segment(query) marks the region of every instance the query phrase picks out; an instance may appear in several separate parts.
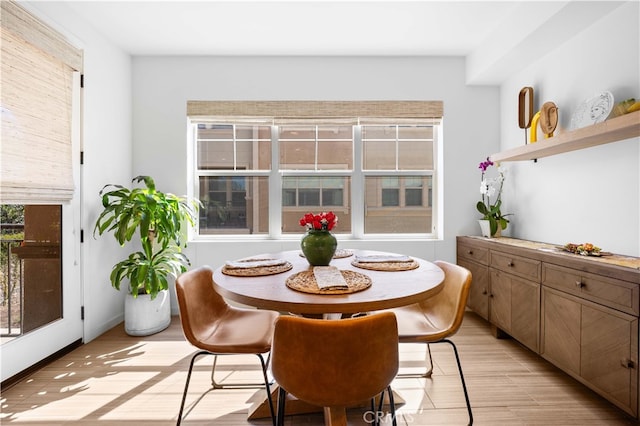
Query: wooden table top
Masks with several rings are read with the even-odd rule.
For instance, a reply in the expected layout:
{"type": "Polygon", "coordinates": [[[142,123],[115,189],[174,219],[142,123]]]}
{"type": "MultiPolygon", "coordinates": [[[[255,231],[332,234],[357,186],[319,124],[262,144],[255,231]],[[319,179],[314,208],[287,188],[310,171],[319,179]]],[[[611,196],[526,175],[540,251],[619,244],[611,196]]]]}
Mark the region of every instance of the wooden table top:
{"type": "Polygon", "coordinates": [[[412,304],[438,293],[441,289],[445,273],[433,263],[411,256],[420,265],[416,269],[405,271],[377,271],[359,268],[350,264],[356,255],[393,255],[393,253],[361,250],[353,250],[353,256],[332,260],[331,265],[343,270],[350,270],[369,276],[373,282],[369,288],[355,293],[335,295],[331,294],[310,294],[288,288],[284,282],[289,276],[312,268],[298,250],[257,255],[251,258],[285,259],[294,265],[291,270],[278,274],[253,277],[241,277],[222,274],[222,266],[216,269],[213,277],[215,289],[225,298],[247,305],[276,311],[315,315],[321,314],[340,313],[351,314],[392,308],[412,304]]]}

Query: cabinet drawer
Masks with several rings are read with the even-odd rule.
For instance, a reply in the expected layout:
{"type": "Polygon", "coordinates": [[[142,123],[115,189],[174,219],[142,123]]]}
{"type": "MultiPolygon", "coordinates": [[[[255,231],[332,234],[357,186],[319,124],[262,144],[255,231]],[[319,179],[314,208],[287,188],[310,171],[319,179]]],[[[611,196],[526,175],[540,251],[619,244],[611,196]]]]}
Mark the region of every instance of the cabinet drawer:
{"type": "Polygon", "coordinates": [[[489,254],[489,250],[486,248],[479,247],[459,242],[457,245],[457,256],[462,259],[471,260],[484,265],[488,265],[489,254]]]}
{"type": "Polygon", "coordinates": [[[543,269],[543,284],[584,298],[627,313],[637,316],[639,315],[639,308],[640,298],[639,286],[635,284],[560,266],[545,263],[543,269]]]}
{"type": "Polygon", "coordinates": [[[522,257],[492,250],[490,258],[490,267],[525,278],[539,283],[541,274],[541,262],[536,260],[529,259],[522,257]]]}

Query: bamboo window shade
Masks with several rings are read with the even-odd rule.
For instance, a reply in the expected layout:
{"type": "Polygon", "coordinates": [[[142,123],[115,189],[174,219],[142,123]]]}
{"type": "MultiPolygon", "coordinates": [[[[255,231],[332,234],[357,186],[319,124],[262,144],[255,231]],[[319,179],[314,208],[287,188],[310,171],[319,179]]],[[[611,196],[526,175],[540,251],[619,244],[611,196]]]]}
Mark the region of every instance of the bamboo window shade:
{"type": "Polygon", "coordinates": [[[65,38],[12,1],[1,1],[1,96],[2,122],[0,201],[4,204],[59,204],[70,200],[73,196],[74,186],[73,175],[71,123],[72,119],[73,73],[82,71],[82,52],[67,42],[65,38]]]}
{"type": "Polygon", "coordinates": [[[443,101],[438,101],[187,101],[187,116],[194,119],[205,119],[209,117],[222,117],[231,120],[253,119],[261,117],[275,124],[288,124],[298,122],[316,122],[342,124],[348,121],[361,124],[379,122],[385,120],[415,122],[437,120],[443,118],[443,101]]]}

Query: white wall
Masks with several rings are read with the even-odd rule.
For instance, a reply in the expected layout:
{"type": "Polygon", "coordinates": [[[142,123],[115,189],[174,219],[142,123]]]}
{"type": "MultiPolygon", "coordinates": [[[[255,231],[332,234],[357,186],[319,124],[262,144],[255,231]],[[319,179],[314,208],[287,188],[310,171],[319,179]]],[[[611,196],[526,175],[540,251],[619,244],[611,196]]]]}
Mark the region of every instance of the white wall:
{"type": "MultiPolygon", "coordinates": [[[[639,137],[614,143],[528,162],[503,163],[511,169],[504,201],[505,211],[514,213],[510,231],[516,237],[559,244],[570,242],[592,242],[608,251],[640,257],[640,158],[639,137]]],[[[506,81],[501,87],[501,142],[503,150],[524,144],[524,131],[518,128],[517,111],[517,100],[520,89],[525,86],[533,86],[535,94],[535,108],[539,109],[544,102],[553,100],[559,107],[559,133],[568,128],[573,110],[585,99],[604,90],[612,91],[617,102],[632,97],[640,99],[639,2],[629,2],[606,16],[545,56],[540,58],[506,81]]]]}
{"type": "MultiPolygon", "coordinates": [[[[123,321],[123,292],[117,292],[109,284],[110,267],[127,254],[111,236],[96,239],[92,237],[93,226],[101,207],[98,193],[105,184],[111,182],[125,184],[131,181],[132,158],[131,147],[131,59],[129,55],[108,41],[87,24],[62,2],[38,2],[26,2],[30,10],[64,34],[78,47],[84,50],[84,74],[85,78],[83,108],[83,137],[84,165],[82,169],[82,213],[82,227],[84,231],[84,243],[82,247],[82,287],[76,290],[83,293],[85,310],[84,337],[86,343],[123,321]]],[[[65,232],[64,238],[79,238],[65,232]]],[[[66,280],[63,285],[72,285],[66,280]]],[[[76,182],[76,187],[80,187],[80,182],[76,182]]]]}
{"type": "MultiPolygon", "coordinates": [[[[464,62],[463,58],[298,57],[135,57],[133,61],[133,97],[134,173],[154,175],[158,188],[180,194],[187,193],[186,108],[186,100],[443,100],[445,115],[444,216],[445,240],[437,242],[406,242],[366,243],[366,247],[398,251],[430,259],[455,260],[455,235],[478,234],[475,209],[479,184],[478,163],[499,147],[498,87],[465,87],[464,62]]],[[[298,241],[272,241],[249,244],[242,242],[191,242],[188,252],[194,264],[217,266],[231,258],[298,247],[298,241]]],[[[341,242],[340,247],[357,247],[363,245],[356,242],[341,242]]]]}
{"type": "MultiPolygon", "coordinates": [[[[83,202],[82,220],[85,233],[82,255],[84,296],[86,310],[85,341],[89,341],[122,320],[122,292],[113,291],[108,282],[109,269],[123,254],[112,238],[92,239],[91,232],[100,207],[97,193],[105,183],[128,183],[136,174],[151,174],[161,189],[181,194],[186,193],[186,101],[194,99],[241,100],[323,100],[360,99],[364,100],[441,99],[445,104],[444,242],[396,242],[393,249],[431,259],[455,259],[455,235],[478,234],[474,204],[478,198],[478,163],[492,152],[522,144],[523,131],[517,127],[517,95],[521,87],[531,85],[536,89],[536,107],[551,99],[560,106],[560,127],[567,127],[573,108],[584,98],[607,88],[619,99],[634,96],[640,99],[638,29],[638,2],[621,7],[544,57],[537,59],[498,88],[465,86],[464,59],[458,58],[301,57],[138,57],[133,59],[82,22],[61,2],[33,2],[32,8],[44,14],[81,45],[85,54],[83,202]]],[[[515,213],[508,233],[517,237],[550,242],[592,241],[611,251],[640,256],[640,216],[639,149],[637,138],[526,163],[511,163],[504,200],[506,210],[515,213]]],[[[259,244],[226,242],[192,244],[188,251],[195,265],[218,263],[257,252],[296,248],[297,242],[270,241],[259,244]]],[[[369,248],[389,249],[389,243],[366,243],[369,248]]],[[[342,242],[343,246],[362,247],[358,242],[342,242]]]]}

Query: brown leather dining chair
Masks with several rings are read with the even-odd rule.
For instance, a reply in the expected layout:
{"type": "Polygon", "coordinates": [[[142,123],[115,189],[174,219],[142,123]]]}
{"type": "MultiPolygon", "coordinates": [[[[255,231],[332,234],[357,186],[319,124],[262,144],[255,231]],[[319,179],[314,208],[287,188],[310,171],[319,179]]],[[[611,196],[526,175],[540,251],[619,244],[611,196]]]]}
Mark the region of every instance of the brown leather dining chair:
{"type": "MultiPolygon", "coordinates": [[[[433,363],[429,344],[438,343],[447,343],[452,346],[455,356],[461,380],[469,417],[469,425],[473,424],[473,417],[466,385],[456,345],[449,338],[457,332],[463,321],[468,296],[472,279],[471,274],[466,268],[443,261],[433,262],[445,272],[445,278],[442,290],[434,296],[412,305],[388,310],[396,315],[399,329],[399,343],[427,343],[430,367],[421,377],[430,377],[433,367],[433,363]]],[[[401,374],[397,377],[415,377],[415,375],[401,374]]]]}
{"type": "Polygon", "coordinates": [[[397,374],[399,362],[398,353],[398,330],[395,315],[387,312],[358,318],[327,320],[287,316],[281,316],[276,322],[271,355],[271,367],[273,376],[279,386],[277,425],[283,426],[285,403],[288,393],[305,402],[324,408],[325,424],[346,426],[346,408],[371,400],[372,411],[370,420],[375,421],[378,417],[372,399],[388,390],[390,397],[391,414],[395,425],[395,412],[390,384],[397,374]]]}
{"type": "MultiPolygon", "coordinates": [[[[177,425],[181,423],[185,403],[190,380],[196,358],[202,355],[221,355],[254,354],[260,359],[266,392],[273,422],[275,423],[275,415],[267,373],[268,363],[262,355],[270,351],[274,329],[274,324],[280,313],[273,311],[240,308],[229,305],[213,288],[213,270],[207,265],[184,273],[176,279],[176,293],[179,306],[180,318],[184,335],[191,344],[200,350],[193,355],[190,363],[178,416],[177,425]]],[[[220,388],[213,378],[215,371],[215,361],[212,370],[212,388],[220,388]]]]}

